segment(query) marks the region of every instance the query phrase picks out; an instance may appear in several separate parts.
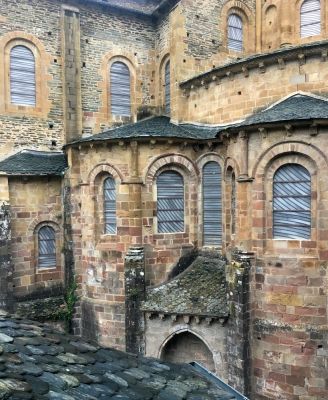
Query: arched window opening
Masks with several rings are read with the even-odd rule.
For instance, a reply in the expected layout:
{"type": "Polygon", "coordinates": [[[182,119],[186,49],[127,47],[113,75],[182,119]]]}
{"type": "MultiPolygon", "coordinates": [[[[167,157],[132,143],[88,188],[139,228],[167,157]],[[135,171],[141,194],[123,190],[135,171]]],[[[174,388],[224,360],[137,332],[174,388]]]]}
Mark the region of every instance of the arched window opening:
{"type": "Polygon", "coordinates": [[[300,22],[301,26],[300,27],[301,37],[308,37],[318,35],[321,33],[321,9],[320,0],[305,0],[302,5],[301,8],[300,22]]]}
{"type": "Polygon", "coordinates": [[[222,243],[222,177],[220,165],[218,163],[211,161],[206,164],[203,168],[203,245],[215,245],[220,246],[222,243]]]}
{"type": "Polygon", "coordinates": [[[165,113],[168,115],[170,115],[171,107],[171,102],[170,83],[170,60],[168,60],[165,65],[165,72],[164,70],[165,76],[165,113]]]}
{"type": "Polygon", "coordinates": [[[125,63],[121,62],[114,62],[110,69],[110,95],[111,111],[112,115],[125,116],[131,116],[131,84],[130,71],[128,67],[125,63]]]}
{"type": "Polygon", "coordinates": [[[242,18],[238,15],[234,13],[229,15],[228,20],[228,49],[240,52],[243,51],[243,23],[242,18]]]}
{"type": "Polygon", "coordinates": [[[36,88],[35,65],[35,58],[33,52],[28,48],[21,45],[17,45],[11,49],[10,56],[10,95],[11,103],[17,105],[36,106],[36,88]]]}
{"type": "Polygon", "coordinates": [[[273,237],[276,239],[310,239],[311,235],[311,177],[309,172],[302,166],[298,164],[286,164],[278,169],[274,176],[273,185],[273,237]]]}
{"type": "Polygon", "coordinates": [[[236,232],[236,183],[235,174],[236,173],[232,172],[231,177],[231,234],[235,234],[236,232]]]}
{"type": "Polygon", "coordinates": [[[157,179],[157,210],[158,232],[161,233],[167,233],[184,232],[184,182],[182,176],[178,173],[174,171],[165,171],[160,174],[157,179]]]}
{"type": "Polygon", "coordinates": [[[111,176],[104,181],[103,189],[104,191],[104,228],[105,234],[116,234],[117,225],[116,218],[116,192],[115,181],[111,176]]]}
{"type": "Polygon", "coordinates": [[[38,268],[56,268],[56,241],[55,232],[53,228],[49,226],[44,226],[39,229],[38,234],[38,268]]]}
{"type": "Polygon", "coordinates": [[[175,363],[184,363],[197,362],[202,365],[210,371],[215,372],[215,367],[214,362],[213,355],[209,349],[203,341],[195,335],[189,332],[183,332],[175,335],[168,341],[162,352],[161,357],[163,361],[175,363]]]}

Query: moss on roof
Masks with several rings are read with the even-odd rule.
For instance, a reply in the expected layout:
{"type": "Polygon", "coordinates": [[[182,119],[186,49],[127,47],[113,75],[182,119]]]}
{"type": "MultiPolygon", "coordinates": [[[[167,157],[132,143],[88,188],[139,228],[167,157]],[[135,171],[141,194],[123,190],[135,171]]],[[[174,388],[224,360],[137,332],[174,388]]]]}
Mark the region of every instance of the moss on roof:
{"type": "Polygon", "coordinates": [[[172,280],[157,287],[148,288],[146,300],[141,308],[145,311],[155,311],[160,313],[227,317],[229,313],[227,301],[227,287],[225,273],[226,262],[221,255],[215,252],[202,252],[196,259],[185,271],[172,280]]]}

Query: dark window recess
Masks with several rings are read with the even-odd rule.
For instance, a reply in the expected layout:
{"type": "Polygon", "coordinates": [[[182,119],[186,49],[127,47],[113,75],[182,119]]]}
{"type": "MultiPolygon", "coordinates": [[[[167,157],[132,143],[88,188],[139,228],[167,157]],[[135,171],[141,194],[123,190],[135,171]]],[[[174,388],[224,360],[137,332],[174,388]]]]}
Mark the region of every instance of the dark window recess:
{"type": "Polygon", "coordinates": [[[33,52],[29,48],[19,45],[12,48],[10,55],[10,95],[12,104],[32,106],[36,106],[36,89],[35,66],[35,60],[33,52]]]}
{"type": "Polygon", "coordinates": [[[230,50],[239,51],[239,52],[243,51],[243,25],[242,18],[236,14],[230,14],[228,18],[228,47],[230,50]]]}
{"type": "Polygon", "coordinates": [[[171,107],[170,100],[171,102],[170,83],[170,61],[167,61],[166,65],[165,63],[165,113],[168,115],[170,115],[171,107]]]}
{"type": "Polygon", "coordinates": [[[236,233],[236,183],[235,174],[236,173],[232,172],[231,177],[231,233],[234,234],[236,233]]]}
{"type": "Polygon", "coordinates": [[[321,33],[321,9],[320,0],[305,0],[301,6],[300,25],[300,29],[301,37],[308,37],[318,35],[321,33]]]}
{"type": "Polygon", "coordinates": [[[130,73],[129,69],[127,65],[121,62],[114,62],[111,67],[110,72],[110,95],[111,111],[112,115],[127,116],[131,116],[131,86],[130,73]]]}
{"type": "Polygon", "coordinates": [[[116,218],[116,193],[115,182],[113,178],[109,176],[104,182],[104,216],[105,234],[116,234],[117,227],[116,218]]]}
{"type": "Polygon", "coordinates": [[[274,176],[273,187],[273,237],[276,239],[310,239],[311,235],[311,177],[309,173],[303,166],[296,164],[286,164],[277,170],[274,176]]]}
{"type": "Polygon", "coordinates": [[[215,162],[208,162],[203,168],[203,245],[215,245],[220,246],[222,243],[222,178],[220,165],[215,162]]]}
{"type": "Polygon", "coordinates": [[[157,207],[158,229],[158,233],[165,233],[184,232],[184,182],[182,176],[178,173],[174,171],[167,171],[160,174],[157,179],[157,207]]]}
{"type": "Polygon", "coordinates": [[[56,243],[55,232],[53,228],[49,226],[44,226],[39,229],[38,234],[38,268],[56,268],[56,243]]]}

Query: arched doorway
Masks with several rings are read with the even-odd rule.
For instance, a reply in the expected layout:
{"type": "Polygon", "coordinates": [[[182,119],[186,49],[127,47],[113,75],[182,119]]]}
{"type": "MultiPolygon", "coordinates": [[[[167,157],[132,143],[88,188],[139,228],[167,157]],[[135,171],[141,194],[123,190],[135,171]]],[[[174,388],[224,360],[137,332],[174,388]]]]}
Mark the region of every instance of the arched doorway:
{"type": "Polygon", "coordinates": [[[200,338],[188,331],[186,331],[179,333],[175,334],[165,345],[160,356],[163,361],[178,363],[189,363],[195,361],[202,365],[210,371],[215,372],[215,368],[214,363],[213,356],[211,352],[207,346],[200,338]]]}

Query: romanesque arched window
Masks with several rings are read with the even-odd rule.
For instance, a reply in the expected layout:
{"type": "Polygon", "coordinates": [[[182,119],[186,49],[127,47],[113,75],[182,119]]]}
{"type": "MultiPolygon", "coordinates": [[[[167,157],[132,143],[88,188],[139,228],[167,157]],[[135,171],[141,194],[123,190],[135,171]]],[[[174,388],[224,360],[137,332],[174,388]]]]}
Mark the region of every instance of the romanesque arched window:
{"type": "Polygon", "coordinates": [[[110,71],[110,94],[111,114],[121,116],[131,116],[131,82],[130,71],[128,67],[125,63],[119,61],[115,61],[111,66],[110,71]]]}
{"type": "Polygon", "coordinates": [[[165,233],[184,232],[184,184],[183,177],[178,172],[172,171],[164,171],[157,177],[157,213],[158,233],[165,233]]]}
{"type": "Polygon", "coordinates": [[[36,104],[36,88],[35,65],[35,58],[33,53],[27,46],[17,45],[11,49],[10,56],[10,100],[12,104],[20,105],[35,106],[36,104]]]}
{"type": "Polygon", "coordinates": [[[103,187],[104,193],[104,228],[105,234],[116,234],[117,225],[116,216],[116,192],[115,181],[111,176],[105,179],[103,187]]]}
{"type": "Polygon", "coordinates": [[[165,112],[168,116],[170,114],[171,108],[171,102],[170,83],[171,85],[170,78],[170,60],[168,60],[165,65],[165,72],[164,70],[165,78],[164,76],[165,82],[165,112]]]}
{"type": "Polygon", "coordinates": [[[300,14],[300,31],[301,37],[308,37],[321,34],[321,9],[320,0],[305,0],[302,4],[300,14]]]}
{"type": "Polygon", "coordinates": [[[38,268],[56,268],[56,239],[55,230],[50,226],[46,225],[41,227],[38,231],[38,268]]]}
{"type": "Polygon", "coordinates": [[[307,169],[298,164],[286,164],[278,169],[274,175],[273,184],[273,235],[274,239],[310,239],[311,235],[311,176],[307,169]]]}
{"type": "Polygon", "coordinates": [[[222,178],[220,165],[216,162],[210,160],[203,168],[203,245],[222,245],[222,178]]]}
{"type": "Polygon", "coordinates": [[[233,13],[228,16],[228,24],[227,41],[227,45],[228,49],[241,52],[242,50],[243,52],[243,23],[242,18],[238,15],[234,13],[233,13]]]}

